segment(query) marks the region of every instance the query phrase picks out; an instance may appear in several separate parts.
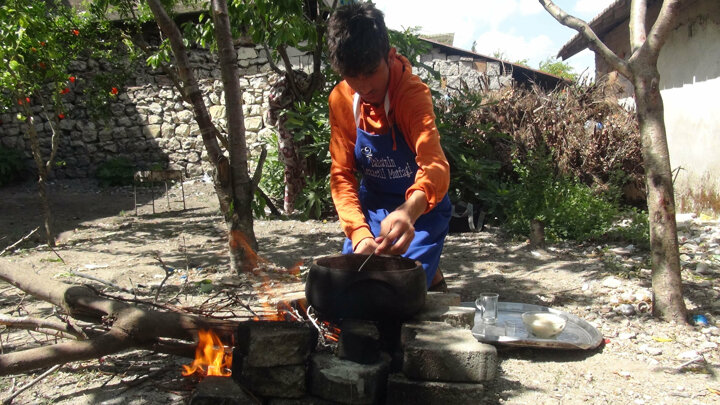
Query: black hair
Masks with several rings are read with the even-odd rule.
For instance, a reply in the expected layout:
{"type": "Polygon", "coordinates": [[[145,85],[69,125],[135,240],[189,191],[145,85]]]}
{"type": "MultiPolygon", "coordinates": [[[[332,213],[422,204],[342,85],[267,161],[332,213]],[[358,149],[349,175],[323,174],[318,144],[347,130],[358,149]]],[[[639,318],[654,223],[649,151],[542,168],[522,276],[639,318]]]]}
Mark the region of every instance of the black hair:
{"type": "Polygon", "coordinates": [[[388,32],[384,22],[384,14],[369,2],[356,2],[337,8],[329,20],[327,33],[330,64],[341,76],[356,77],[362,75],[368,75],[374,72],[381,60],[386,60],[390,49],[388,32]]]}

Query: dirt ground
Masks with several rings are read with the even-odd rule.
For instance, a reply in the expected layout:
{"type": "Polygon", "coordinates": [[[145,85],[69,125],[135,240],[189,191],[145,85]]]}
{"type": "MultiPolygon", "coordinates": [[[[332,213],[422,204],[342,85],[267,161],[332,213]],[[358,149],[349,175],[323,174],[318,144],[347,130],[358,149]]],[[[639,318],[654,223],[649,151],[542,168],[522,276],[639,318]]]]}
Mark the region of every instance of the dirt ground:
{"type": "MultiPolygon", "coordinates": [[[[582,317],[601,331],[605,342],[595,350],[559,350],[499,347],[500,370],[496,381],[488,385],[486,395],[478,403],[538,404],[607,403],[638,404],[720,404],[720,382],[718,378],[720,332],[716,325],[720,317],[718,272],[703,277],[684,269],[685,300],[692,313],[706,314],[710,325],[682,326],[657,321],[644,312],[651,297],[648,253],[627,246],[563,244],[533,251],[526,242],[508,240],[498,229],[488,228],[482,232],[449,235],[441,262],[451,292],[459,293],[464,301],[473,301],[480,291],[499,291],[500,300],[550,306],[582,317]],[[622,304],[631,304],[634,314],[619,313],[622,304]]],[[[91,180],[59,180],[50,186],[59,246],[50,251],[36,233],[3,260],[23,271],[30,271],[67,282],[89,283],[119,296],[118,290],[87,278],[91,276],[125,288],[134,288],[139,295],[152,299],[166,274],[158,259],[174,271],[162,285],[160,298],[180,306],[208,309],[219,292],[231,292],[259,312],[262,303],[296,295],[304,290],[302,277],[312,257],[338,253],[343,237],[336,218],[323,221],[259,220],[254,223],[262,257],[268,262],[254,274],[230,275],[225,250],[225,228],[217,208],[217,200],[210,185],[194,178],[184,184],[186,210],[182,210],[181,189],[174,185],[168,194],[156,195],[154,215],[147,189],[139,193],[139,216],[135,214],[132,188],[101,189],[91,180]],[[301,276],[281,271],[300,264],[301,276]]],[[[13,403],[106,404],[184,403],[192,392],[193,382],[180,376],[180,367],[187,359],[143,351],[132,351],[91,361],[66,364],[18,396],[13,403]]],[[[20,239],[42,223],[35,185],[28,183],[0,189],[0,251],[20,239]]],[[[51,318],[54,309],[27,296],[8,284],[0,283],[0,314],[51,318]]],[[[3,353],[53,342],[43,334],[0,328],[0,349],[3,353]]],[[[44,371],[0,378],[0,399],[6,398],[14,388],[22,386],[44,371]]],[[[247,311],[238,310],[237,316],[250,316],[247,311]]]]}

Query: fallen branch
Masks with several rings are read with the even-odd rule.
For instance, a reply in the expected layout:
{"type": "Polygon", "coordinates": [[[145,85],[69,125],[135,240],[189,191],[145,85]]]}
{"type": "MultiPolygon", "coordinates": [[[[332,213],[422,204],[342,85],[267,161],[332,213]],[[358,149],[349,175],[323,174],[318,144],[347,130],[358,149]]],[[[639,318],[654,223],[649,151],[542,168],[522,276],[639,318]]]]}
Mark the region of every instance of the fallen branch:
{"type": "Polygon", "coordinates": [[[1,252],[0,251],[0,256],[2,256],[6,254],[6,252],[9,252],[13,250],[16,246],[25,241],[36,232],[38,231],[39,227],[37,227],[34,229],[29,233],[18,241],[7,247],[1,252]]]}
{"type": "Polygon", "coordinates": [[[161,312],[136,306],[122,301],[103,298],[87,286],[70,285],[38,275],[28,269],[19,268],[17,264],[0,261],[0,279],[37,298],[60,307],[72,318],[97,324],[103,324],[109,327],[109,331],[87,340],[67,342],[0,355],[0,376],[21,373],[36,369],[74,361],[89,360],[133,348],[146,348],[160,342],[162,338],[196,341],[198,329],[213,329],[224,341],[229,341],[239,323],[174,312],[161,312]]]}
{"type": "Polygon", "coordinates": [[[74,337],[79,340],[84,340],[88,338],[83,332],[74,328],[68,324],[52,320],[27,317],[12,317],[4,314],[0,314],[0,325],[4,325],[15,328],[22,329],[32,330],[47,334],[47,329],[57,331],[74,337]]]}
{"type": "Polygon", "coordinates": [[[135,295],[135,291],[125,288],[113,283],[106,280],[101,279],[94,276],[78,273],[74,271],[69,271],[68,273],[74,276],[87,279],[92,280],[111,287],[120,291],[135,295]]]}
{"type": "Polygon", "coordinates": [[[65,364],[57,364],[55,365],[27,384],[21,387],[20,387],[9,396],[3,400],[2,405],[8,405],[12,403],[13,399],[26,390],[53,373],[65,364]]]}

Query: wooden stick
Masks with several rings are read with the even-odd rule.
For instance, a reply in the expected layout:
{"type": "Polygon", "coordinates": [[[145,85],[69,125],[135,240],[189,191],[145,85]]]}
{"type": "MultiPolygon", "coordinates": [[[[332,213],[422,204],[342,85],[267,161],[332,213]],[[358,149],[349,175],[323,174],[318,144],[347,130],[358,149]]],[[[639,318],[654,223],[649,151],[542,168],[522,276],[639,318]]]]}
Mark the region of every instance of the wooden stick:
{"type": "Polygon", "coordinates": [[[9,396],[3,400],[2,404],[7,405],[11,404],[14,398],[24,391],[31,387],[40,381],[56,371],[65,364],[56,364],[36,378],[27,384],[19,388],[15,391],[9,396]]]}
{"type": "Polygon", "coordinates": [[[109,286],[121,291],[124,292],[135,295],[135,290],[130,290],[120,286],[108,281],[92,276],[75,272],[71,270],[69,273],[70,274],[77,277],[89,279],[109,286]]]}
{"type": "Polygon", "coordinates": [[[38,231],[39,227],[37,227],[34,229],[29,233],[18,241],[11,245],[7,247],[1,252],[0,251],[0,256],[2,256],[7,252],[11,251],[18,245],[26,240],[36,232],[38,231]]]}
{"type": "Polygon", "coordinates": [[[47,319],[42,319],[27,317],[12,317],[4,314],[0,314],[0,325],[4,325],[16,328],[23,329],[32,330],[48,334],[43,330],[47,329],[61,332],[82,340],[87,339],[87,335],[67,324],[47,319]]]}

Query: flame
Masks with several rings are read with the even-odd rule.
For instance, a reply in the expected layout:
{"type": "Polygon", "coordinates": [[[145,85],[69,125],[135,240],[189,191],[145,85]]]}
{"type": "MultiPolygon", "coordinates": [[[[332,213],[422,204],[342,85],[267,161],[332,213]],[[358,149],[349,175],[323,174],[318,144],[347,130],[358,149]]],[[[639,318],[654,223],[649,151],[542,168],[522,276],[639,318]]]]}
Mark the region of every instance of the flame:
{"type": "Polygon", "coordinates": [[[198,344],[196,348],[195,358],[190,365],[183,365],[182,376],[189,376],[196,373],[203,377],[208,376],[222,376],[227,377],[231,375],[232,356],[231,352],[225,352],[225,349],[219,337],[212,330],[198,330],[198,344]]]}

